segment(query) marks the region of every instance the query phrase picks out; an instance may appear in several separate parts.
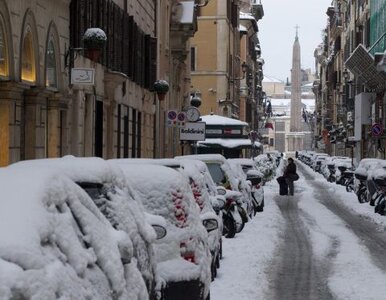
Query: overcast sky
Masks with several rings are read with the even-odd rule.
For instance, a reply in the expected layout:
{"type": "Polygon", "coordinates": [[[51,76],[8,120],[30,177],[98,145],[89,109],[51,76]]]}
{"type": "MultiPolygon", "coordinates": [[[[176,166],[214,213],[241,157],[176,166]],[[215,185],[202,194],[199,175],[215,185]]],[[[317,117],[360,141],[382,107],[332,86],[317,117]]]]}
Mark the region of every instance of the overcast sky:
{"type": "Polygon", "coordinates": [[[322,29],[327,25],[327,17],[326,13],[327,9],[331,4],[332,0],[261,0],[264,10],[264,18],[258,22],[259,30],[259,36],[262,52],[262,56],[265,61],[264,74],[285,81],[287,77],[290,77],[290,72],[292,65],[292,49],[296,30],[295,28],[298,24],[299,39],[301,50],[301,65],[303,69],[311,68],[314,72],[314,59],[313,54],[315,49],[322,41],[322,29]]]}

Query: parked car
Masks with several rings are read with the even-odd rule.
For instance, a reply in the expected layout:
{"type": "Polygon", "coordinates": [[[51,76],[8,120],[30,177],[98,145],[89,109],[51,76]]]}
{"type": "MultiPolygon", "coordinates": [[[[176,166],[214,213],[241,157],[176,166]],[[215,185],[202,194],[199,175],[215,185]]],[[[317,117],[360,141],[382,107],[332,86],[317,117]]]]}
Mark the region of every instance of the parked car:
{"type": "Polygon", "coordinates": [[[112,226],[84,190],[59,171],[51,168],[27,166],[9,167],[0,169],[0,187],[2,194],[0,216],[2,226],[0,228],[0,298],[9,299],[148,299],[146,288],[133,256],[133,244],[127,233],[112,226]]]}
{"type": "Polygon", "coordinates": [[[183,294],[185,299],[209,299],[211,275],[211,256],[208,241],[208,232],[217,229],[218,225],[217,220],[210,217],[202,219],[191,189],[185,178],[177,171],[164,166],[152,164],[128,164],[116,162],[122,169],[127,179],[139,195],[147,212],[164,217],[166,221],[167,235],[155,243],[155,249],[158,275],[160,276],[162,299],[180,299],[183,294]]]}
{"type": "MultiPolygon", "coordinates": [[[[79,158],[71,156],[67,156],[63,158],[43,159],[18,162],[10,167],[26,167],[30,166],[37,167],[43,166],[49,168],[59,170],[85,191],[115,229],[121,230],[128,233],[132,242],[134,259],[133,260],[141,273],[149,295],[149,299],[155,299],[157,293],[156,289],[155,258],[152,244],[156,238],[155,230],[163,230],[162,225],[158,223],[153,224],[153,230],[148,221],[156,219],[145,217],[144,209],[141,202],[126,181],[122,172],[118,167],[100,158],[91,157],[85,158],[79,158]]],[[[133,287],[140,286],[144,283],[139,281],[133,287]]]]}
{"type": "Polygon", "coordinates": [[[330,156],[327,154],[316,154],[318,155],[314,155],[314,156],[311,163],[311,168],[316,172],[320,172],[321,170],[321,165],[324,160],[326,160],[327,156],[328,157],[330,156]]]}
{"type": "Polygon", "coordinates": [[[253,158],[259,171],[265,176],[262,179],[262,183],[263,185],[274,178],[276,174],[276,161],[270,156],[265,155],[267,154],[261,154],[253,158]]]}
{"type": "Polygon", "coordinates": [[[212,255],[211,269],[212,279],[213,281],[217,274],[217,268],[220,267],[220,258],[222,251],[222,235],[223,225],[221,216],[217,215],[213,207],[213,201],[217,201],[217,194],[211,196],[212,186],[214,183],[209,174],[209,171],[205,163],[197,160],[180,159],[182,174],[186,177],[189,182],[196,202],[200,209],[200,215],[203,220],[209,218],[216,219],[219,225],[217,229],[208,233],[210,251],[212,255]],[[216,197],[215,200],[211,197],[216,197]]]}
{"type": "Polygon", "coordinates": [[[121,164],[153,164],[165,166],[176,170],[182,174],[190,185],[196,202],[200,209],[200,215],[203,220],[209,218],[216,219],[218,223],[218,228],[208,233],[210,251],[211,251],[212,258],[211,269],[212,279],[213,281],[217,274],[217,269],[220,265],[220,258],[222,251],[222,218],[216,214],[216,212],[213,207],[213,201],[217,201],[217,193],[215,185],[209,174],[209,170],[203,162],[197,160],[185,159],[151,159],[136,158],[132,159],[115,159],[109,160],[115,163],[121,164]]]}
{"type": "Polygon", "coordinates": [[[237,205],[237,211],[240,216],[241,220],[237,227],[237,232],[239,232],[244,228],[244,224],[248,221],[248,216],[246,207],[251,206],[251,198],[250,193],[246,184],[242,182],[242,178],[238,178],[238,175],[234,171],[225,157],[219,154],[200,154],[196,155],[177,156],[176,158],[193,159],[203,161],[207,166],[213,180],[217,185],[222,186],[229,190],[233,191],[238,193],[227,193],[228,199],[234,201],[237,205]]]}

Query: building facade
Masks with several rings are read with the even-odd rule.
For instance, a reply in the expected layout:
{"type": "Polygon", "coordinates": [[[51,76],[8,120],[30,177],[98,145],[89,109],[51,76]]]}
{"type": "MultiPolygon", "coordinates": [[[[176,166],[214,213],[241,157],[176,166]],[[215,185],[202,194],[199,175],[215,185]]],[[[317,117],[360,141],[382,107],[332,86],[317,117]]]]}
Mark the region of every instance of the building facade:
{"type": "Polygon", "coordinates": [[[228,0],[213,0],[204,8],[199,10],[198,21],[198,30],[191,42],[191,76],[192,80],[191,87],[193,94],[199,94],[202,100],[200,110],[203,115],[213,113],[223,116],[248,121],[254,128],[257,121],[256,110],[261,101],[261,81],[263,77],[262,70],[263,60],[259,61],[261,50],[257,34],[258,30],[257,21],[263,17],[264,13],[261,3],[257,3],[251,6],[251,2],[228,0]]]}
{"type": "Polygon", "coordinates": [[[385,158],[385,140],[382,134],[373,134],[372,129],[374,125],[383,127],[385,116],[384,105],[385,101],[384,97],[386,78],[383,66],[383,60],[385,48],[385,2],[374,0],[359,0],[349,1],[335,0],[327,10],[328,22],[325,32],[325,38],[322,45],[316,49],[315,54],[319,74],[318,79],[314,84],[314,89],[317,100],[317,116],[316,133],[319,137],[319,142],[316,147],[332,155],[353,155],[356,161],[366,157],[374,157],[385,158]]]}
{"type": "Polygon", "coordinates": [[[169,157],[178,153],[178,137],[175,129],[171,130],[165,126],[165,115],[169,108],[183,109],[190,97],[190,66],[189,62],[190,46],[189,41],[197,29],[196,15],[199,6],[205,6],[199,1],[159,1],[88,0],[22,1],[0,0],[0,167],[20,160],[61,156],[69,154],[77,156],[97,156],[105,158],[134,157],[169,157]],[[102,29],[107,39],[98,52],[91,48],[84,38],[85,31],[96,28],[102,29]],[[164,101],[160,100],[154,90],[154,81],[163,79],[169,83],[169,89],[164,101]]]}

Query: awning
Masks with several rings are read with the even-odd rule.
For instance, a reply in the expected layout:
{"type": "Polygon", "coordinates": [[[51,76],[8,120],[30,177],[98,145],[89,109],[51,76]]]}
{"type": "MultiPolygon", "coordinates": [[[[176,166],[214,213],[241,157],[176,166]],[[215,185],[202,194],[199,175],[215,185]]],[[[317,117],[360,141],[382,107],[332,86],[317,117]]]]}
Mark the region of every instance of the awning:
{"type": "Polygon", "coordinates": [[[386,88],[386,77],[385,73],[377,71],[376,67],[374,64],[374,58],[366,49],[361,43],[357,47],[346,61],[345,66],[368,88],[372,90],[382,90],[386,88]]]}
{"type": "Polygon", "coordinates": [[[233,149],[238,148],[252,148],[252,145],[257,148],[262,147],[262,145],[260,142],[256,142],[252,143],[250,139],[240,139],[228,138],[230,139],[222,138],[206,138],[205,141],[199,141],[198,143],[198,147],[206,147],[227,148],[233,149]]]}

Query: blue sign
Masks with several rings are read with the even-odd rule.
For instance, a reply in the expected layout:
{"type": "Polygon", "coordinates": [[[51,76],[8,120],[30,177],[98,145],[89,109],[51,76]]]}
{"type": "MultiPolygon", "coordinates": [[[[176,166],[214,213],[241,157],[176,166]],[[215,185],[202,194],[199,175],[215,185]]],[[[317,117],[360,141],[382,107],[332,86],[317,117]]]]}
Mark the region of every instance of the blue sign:
{"type": "Polygon", "coordinates": [[[383,125],[381,124],[375,123],[377,124],[373,124],[371,128],[371,132],[373,136],[381,136],[383,133],[383,125]]]}

